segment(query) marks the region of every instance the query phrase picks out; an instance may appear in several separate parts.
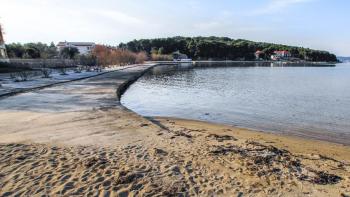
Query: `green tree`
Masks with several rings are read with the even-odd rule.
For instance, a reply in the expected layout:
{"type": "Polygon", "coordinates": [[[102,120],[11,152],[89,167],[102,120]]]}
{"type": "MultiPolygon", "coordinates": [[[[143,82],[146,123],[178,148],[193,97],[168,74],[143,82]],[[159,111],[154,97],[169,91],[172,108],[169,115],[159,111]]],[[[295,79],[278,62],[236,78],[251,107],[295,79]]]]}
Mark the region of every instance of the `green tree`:
{"type": "Polygon", "coordinates": [[[27,58],[39,58],[41,57],[40,50],[37,48],[33,46],[28,46],[25,48],[25,52],[24,57],[27,58]]]}
{"type": "Polygon", "coordinates": [[[88,66],[96,66],[97,64],[97,58],[95,56],[91,55],[80,55],[79,57],[79,61],[81,65],[88,66]]]}
{"type": "Polygon", "coordinates": [[[164,54],[164,48],[162,47],[161,46],[158,50],[158,54],[160,55],[164,54]]]}
{"type": "Polygon", "coordinates": [[[10,43],[12,44],[7,44],[6,47],[7,53],[10,59],[11,58],[22,58],[24,56],[25,52],[25,50],[22,44],[18,43],[10,43]]]}
{"type": "Polygon", "coordinates": [[[67,47],[63,48],[60,52],[61,57],[65,58],[74,59],[74,57],[76,57],[79,53],[79,52],[78,48],[74,47],[67,47]]]}
{"type": "Polygon", "coordinates": [[[57,48],[53,42],[51,42],[47,49],[47,52],[46,52],[49,58],[54,58],[58,56],[58,52],[57,48]]]}
{"type": "Polygon", "coordinates": [[[28,43],[24,44],[16,43],[7,44],[6,46],[8,54],[10,58],[52,58],[56,57],[58,53],[57,50],[56,46],[52,42],[49,46],[46,44],[38,42],[39,43],[28,43]]]}

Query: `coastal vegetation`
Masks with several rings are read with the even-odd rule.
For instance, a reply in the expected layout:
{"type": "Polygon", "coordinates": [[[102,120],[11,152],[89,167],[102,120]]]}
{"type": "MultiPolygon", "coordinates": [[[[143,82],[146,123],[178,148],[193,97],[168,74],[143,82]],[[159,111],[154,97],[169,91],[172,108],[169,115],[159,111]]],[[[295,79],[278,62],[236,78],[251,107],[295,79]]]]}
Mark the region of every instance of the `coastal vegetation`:
{"type": "Polygon", "coordinates": [[[133,52],[129,50],[120,48],[102,45],[96,45],[90,54],[79,54],[79,50],[74,47],[67,47],[59,51],[53,42],[49,45],[39,42],[37,43],[27,43],[23,44],[19,43],[13,43],[6,45],[7,51],[9,58],[28,59],[69,59],[76,60],[77,64],[80,64],[88,66],[94,66],[98,65],[102,66],[113,65],[124,65],[128,64],[141,63],[149,58],[145,52],[133,52]]]}
{"type": "Polygon", "coordinates": [[[98,64],[103,66],[114,65],[125,65],[139,63],[143,63],[146,59],[147,61],[147,55],[144,51],[138,52],[132,52],[128,50],[124,49],[118,49],[114,47],[112,47],[101,45],[96,45],[92,53],[92,56],[97,58],[98,64]]]}
{"type": "Polygon", "coordinates": [[[134,40],[127,43],[123,43],[119,44],[119,48],[123,49],[127,49],[134,52],[140,52],[144,51],[156,57],[161,57],[165,55],[169,55],[175,52],[179,52],[185,54],[189,57],[196,60],[252,60],[256,59],[255,54],[256,51],[261,51],[264,53],[259,57],[265,60],[269,60],[271,55],[277,50],[285,50],[290,52],[293,57],[302,60],[311,61],[336,62],[337,60],[336,56],[326,51],[315,50],[307,48],[260,42],[256,42],[240,39],[233,39],[226,37],[173,37],[169,38],[146,39],[134,40]]]}

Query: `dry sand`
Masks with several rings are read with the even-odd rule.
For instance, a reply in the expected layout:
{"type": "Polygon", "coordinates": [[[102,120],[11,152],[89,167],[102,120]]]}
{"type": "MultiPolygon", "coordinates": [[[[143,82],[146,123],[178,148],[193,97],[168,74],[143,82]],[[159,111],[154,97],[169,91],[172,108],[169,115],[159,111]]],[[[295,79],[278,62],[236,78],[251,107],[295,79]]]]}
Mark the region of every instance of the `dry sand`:
{"type": "Polygon", "coordinates": [[[160,117],[144,118],[126,109],[117,102],[115,90],[131,78],[140,74],[150,66],[144,66],[106,74],[98,77],[10,97],[0,100],[0,196],[135,196],[350,196],[350,147],[332,143],[270,134],[203,122],[160,117]],[[44,102],[42,98],[51,98],[44,102]]]}

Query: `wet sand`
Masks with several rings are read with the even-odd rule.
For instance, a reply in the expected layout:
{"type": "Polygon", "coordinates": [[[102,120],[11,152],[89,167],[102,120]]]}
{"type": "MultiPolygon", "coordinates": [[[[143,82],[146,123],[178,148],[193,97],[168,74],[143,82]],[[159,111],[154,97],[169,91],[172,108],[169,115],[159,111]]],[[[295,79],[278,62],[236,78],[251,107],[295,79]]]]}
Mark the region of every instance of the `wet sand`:
{"type": "Polygon", "coordinates": [[[141,117],[119,104],[116,90],[142,74],[149,66],[140,66],[58,86],[6,98],[0,100],[0,196],[37,196],[41,195],[60,196],[184,196],[311,196],[350,196],[350,147],[333,143],[270,134],[203,122],[160,117],[141,117]]]}

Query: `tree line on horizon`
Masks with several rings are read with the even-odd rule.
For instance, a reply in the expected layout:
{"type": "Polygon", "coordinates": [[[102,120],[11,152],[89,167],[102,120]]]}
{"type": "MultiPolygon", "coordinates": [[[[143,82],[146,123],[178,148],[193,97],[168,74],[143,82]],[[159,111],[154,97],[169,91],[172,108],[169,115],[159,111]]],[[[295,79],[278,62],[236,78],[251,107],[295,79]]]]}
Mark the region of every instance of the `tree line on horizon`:
{"type": "Polygon", "coordinates": [[[255,60],[255,52],[259,50],[263,52],[261,59],[269,60],[270,56],[277,50],[286,50],[290,52],[293,57],[308,61],[331,62],[336,62],[338,57],[326,51],[316,50],[300,47],[269,43],[257,42],[241,39],[233,39],[226,37],[183,37],[177,36],[179,37],[134,40],[126,43],[121,43],[118,47],[123,49],[127,49],[134,52],[139,52],[144,51],[148,54],[153,55],[169,55],[175,52],[180,52],[195,60],[255,60]]]}
{"type": "MultiPolygon", "coordinates": [[[[290,52],[293,57],[308,61],[315,61],[334,62],[338,61],[336,56],[326,51],[316,50],[300,47],[260,42],[256,42],[240,39],[233,39],[225,37],[173,37],[169,38],[145,39],[135,40],[125,43],[121,43],[116,47],[111,46],[97,45],[105,48],[104,56],[110,59],[102,62],[116,61],[116,57],[112,58],[111,55],[129,54],[129,57],[133,56],[135,60],[140,58],[150,60],[172,60],[174,53],[182,53],[195,60],[255,60],[255,52],[259,50],[263,52],[261,59],[269,60],[270,56],[277,50],[286,50],[290,52]],[[121,51],[116,52],[117,49],[121,51]]],[[[9,58],[66,58],[70,59],[77,58],[79,55],[77,50],[73,48],[69,48],[59,52],[53,42],[49,45],[40,43],[24,43],[26,44],[17,43],[5,44],[9,58]]],[[[128,58],[122,57],[123,61],[128,58]]]]}
{"type": "Polygon", "coordinates": [[[57,50],[56,45],[52,42],[48,45],[44,43],[38,42],[36,43],[27,43],[23,44],[19,43],[15,43],[5,44],[6,48],[7,54],[9,58],[21,58],[25,59],[48,58],[52,58],[57,57],[59,53],[57,50]]]}

